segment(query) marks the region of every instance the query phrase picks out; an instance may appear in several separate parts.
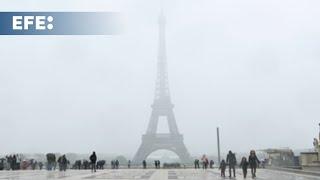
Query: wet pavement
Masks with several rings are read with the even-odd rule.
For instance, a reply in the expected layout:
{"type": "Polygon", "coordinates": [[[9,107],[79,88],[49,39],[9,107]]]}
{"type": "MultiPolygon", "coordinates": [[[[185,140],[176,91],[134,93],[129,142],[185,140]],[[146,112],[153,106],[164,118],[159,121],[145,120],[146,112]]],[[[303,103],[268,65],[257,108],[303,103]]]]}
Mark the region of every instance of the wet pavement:
{"type": "MultiPolygon", "coordinates": [[[[56,179],[64,179],[68,180],[85,179],[96,179],[119,180],[117,179],[126,180],[181,180],[179,179],[188,180],[214,180],[229,179],[229,177],[224,178],[220,177],[220,172],[216,169],[203,170],[201,169],[156,169],[124,169],[112,170],[109,169],[105,170],[100,170],[92,174],[90,170],[68,170],[65,172],[40,170],[12,171],[0,171],[0,179],[25,180],[33,180],[56,179]]],[[[294,174],[294,173],[283,172],[263,169],[259,169],[257,173],[257,180],[320,180],[320,177],[314,176],[294,174]]],[[[243,180],[242,174],[239,169],[237,172],[236,178],[231,178],[234,179],[243,180]]],[[[247,179],[251,179],[250,173],[247,179]]],[[[225,175],[228,175],[227,171],[225,175]]]]}

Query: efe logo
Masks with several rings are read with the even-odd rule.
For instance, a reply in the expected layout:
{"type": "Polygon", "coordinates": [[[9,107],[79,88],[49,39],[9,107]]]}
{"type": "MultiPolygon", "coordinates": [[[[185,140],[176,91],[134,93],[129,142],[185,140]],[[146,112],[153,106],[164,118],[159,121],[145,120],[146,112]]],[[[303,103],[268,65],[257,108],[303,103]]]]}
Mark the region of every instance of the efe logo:
{"type": "Polygon", "coordinates": [[[53,17],[51,16],[12,16],[12,29],[15,30],[27,30],[31,29],[40,30],[52,30],[53,28],[53,23],[52,25],[53,19],[53,17]]]}

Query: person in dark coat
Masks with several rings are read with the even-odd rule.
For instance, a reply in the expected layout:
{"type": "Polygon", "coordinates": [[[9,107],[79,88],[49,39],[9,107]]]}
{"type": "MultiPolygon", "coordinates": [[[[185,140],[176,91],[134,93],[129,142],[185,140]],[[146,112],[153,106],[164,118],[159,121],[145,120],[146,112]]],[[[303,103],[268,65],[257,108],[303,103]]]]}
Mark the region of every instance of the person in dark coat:
{"type": "Polygon", "coordinates": [[[105,160],[99,160],[98,162],[97,160],[96,167],[98,169],[104,169],[104,166],[106,162],[105,160]]]}
{"type": "Polygon", "coordinates": [[[225,172],[227,164],[226,164],[225,160],[222,160],[220,163],[219,169],[221,170],[221,177],[225,177],[225,172]]]}
{"type": "Polygon", "coordinates": [[[59,171],[66,171],[67,166],[68,162],[65,155],[63,155],[59,157],[58,160],[59,167],[59,171]]]}
{"type": "Polygon", "coordinates": [[[46,153],[47,163],[47,170],[52,171],[50,170],[55,170],[56,164],[56,155],[53,153],[48,153],[47,155],[46,153]]]}
{"type": "Polygon", "coordinates": [[[226,162],[229,166],[229,175],[230,179],[232,177],[231,170],[232,168],[233,172],[233,176],[236,177],[236,172],[235,167],[237,163],[237,161],[234,153],[231,152],[233,151],[229,151],[228,156],[227,154],[226,162]]]}
{"type": "Polygon", "coordinates": [[[42,170],[43,166],[43,164],[44,163],[40,162],[38,164],[40,170],[42,170]]]}
{"type": "Polygon", "coordinates": [[[96,172],[96,167],[97,157],[95,152],[93,150],[93,152],[90,157],[91,165],[91,170],[92,172],[96,172]]]}
{"type": "Polygon", "coordinates": [[[146,169],[147,168],[147,164],[145,160],[144,159],[142,163],[143,165],[143,169],[146,169]]]}
{"type": "Polygon", "coordinates": [[[12,165],[13,163],[12,167],[13,166],[12,170],[14,170],[18,169],[17,166],[17,159],[16,155],[13,155],[12,160],[12,165]]]}
{"type": "Polygon", "coordinates": [[[213,168],[214,162],[213,160],[210,160],[210,165],[209,163],[211,170],[213,168]]]}
{"type": "Polygon", "coordinates": [[[200,164],[199,159],[195,159],[194,163],[195,167],[195,169],[199,169],[200,168],[200,164]]]}
{"type": "Polygon", "coordinates": [[[128,169],[132,168],[131,167],[131,160],[129,160],[128,163],[128,169]]]}
{"type": "Polygon", "coordinates": [[[75,169],[76,169],[80,170],[81,168],[81,164],[82,166],[81,161],[82,160],[79,160],[75,161],[75,169]]]}
{"type": "Polygon", "coordinates": [[[113,159],[111,162],[111,168],[114,169],[115,169],[115,161],[113,159]]]}
{"type": "Polygon", "coordinates": [[[66,171],[68,163],[68,161],[65,155],[63,155],[62,158],[62,170],[65,171],[66,171]]]}
{"type": "Polygon", "coordinates": [[[119,169],[119,160],[115,160],[115,165],[116,169],[119,169]]]}
{"type": "Polygon", "coordinates": [[[241,161],[240,166],[242,169],[244,178],[246,178],[247,174],[247,169],[249,164],[246,157],[243,157],[241,161]]]}
{"type": "Polygon", "coordinates": [[[89,160],[83,160],[83,164],[82,162],[83,166],[84,167],[82,168],[87,169],[89,168],[89,164],[91,164],[87,161],[89,160]]]}
{"type": "Polygon", "coordinates": [[[256,176],[256,169],[258,165],[259,163],[260,165],[260,161],[258,159],[254,150],[251,150],[250,153],[250,155],[248,159],[249,163],[249,165],[251,169],[252,178],[255,178],[256,176]]]}
{"type": "Polygon", "coordinates": [[[58,162],[59,170],[60,171],[62,171],[62,156],[60,156],[57,161],[58,162]]]}

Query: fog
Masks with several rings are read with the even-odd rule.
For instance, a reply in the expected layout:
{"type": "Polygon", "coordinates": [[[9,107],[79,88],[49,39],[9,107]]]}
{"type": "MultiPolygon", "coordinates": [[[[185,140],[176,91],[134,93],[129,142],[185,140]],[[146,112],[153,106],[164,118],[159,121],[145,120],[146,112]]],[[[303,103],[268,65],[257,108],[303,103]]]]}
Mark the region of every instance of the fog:
{"type": "MultiPolygon", "coordinates": [[[[294,149],[312,148],[312,140],[318,133],[320,98],[319,92],[320,64],[320,10],[320,2],[316,0],[241,0],[167,0],[164,6],[167,22],[167,48],[168,66],[171,97],[175,106],[174,110],[179,130],[184,136],[184,141],[191,155],[206,153],[216,154],[216,127],[220,126],[222,152],[232,149],[237,152],[246,152],[251,149],[290,147],[294,149]]],[[[114,11],[122,13],[124,28],[120,35],[106,36],[1,36],[0,63],[0,153],[23,152],[72,152],[85,153],[94,150],[98,152],[134,155],[141,142],[141,136],[146,132],[153,102],[156,73],[158,34],[157,20],[160,9],[158,0],[45,0],[1,0],[0,11],[114,11]]]]}

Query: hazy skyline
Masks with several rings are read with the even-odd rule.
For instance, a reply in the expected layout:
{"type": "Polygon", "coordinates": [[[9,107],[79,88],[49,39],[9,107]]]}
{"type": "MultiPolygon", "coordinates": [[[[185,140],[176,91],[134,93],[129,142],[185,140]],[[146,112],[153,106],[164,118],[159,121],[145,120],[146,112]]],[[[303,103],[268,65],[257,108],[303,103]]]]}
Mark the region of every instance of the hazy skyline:
{"type": "MultiPolygon", "coordinates": [[[[255,149],[289,147],[295,149],[311,148],[313,138],[317,137],[319,130],[320,86],[318,82],[320,77],[320,25],[317,21],[320,17],[320,2],[315,0],[298,1],[254,0],[199,0],[168,0],[165,4],[165,12],[167,19],[167,51],[170,89],[176,118],[180,132],[184,135],[184,141],[191,154],[216,154],[216,126],[221,128],[222,151],[232,150],[244,152],[255,149]]],[[[159,12],[159,0],[72,0],[68,1],[56,0],[39,1],[35,0],[2,0],[0,11],[117,11],[123,14],[125,28],[123,34],[115,36],[1,36],[0,81],[0,93],[1,153],[20,152],[74,152],[85,153],[94,149],[98,152],[134,155],[141,142],[141,135],[145,133],[150,116],[155,86],[158,37],[157,19],[159,12]]]]}

